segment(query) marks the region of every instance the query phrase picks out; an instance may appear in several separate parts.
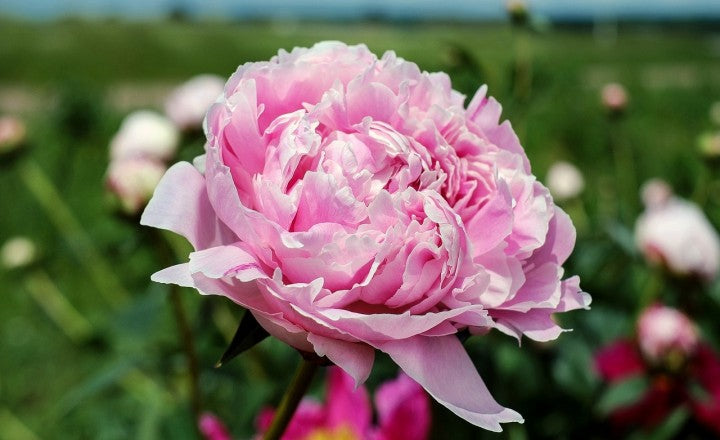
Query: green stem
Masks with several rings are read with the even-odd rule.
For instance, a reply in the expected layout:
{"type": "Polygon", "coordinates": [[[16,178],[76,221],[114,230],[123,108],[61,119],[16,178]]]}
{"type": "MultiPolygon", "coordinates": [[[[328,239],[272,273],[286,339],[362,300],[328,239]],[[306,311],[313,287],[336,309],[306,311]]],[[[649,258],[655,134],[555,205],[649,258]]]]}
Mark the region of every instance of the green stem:
{"type": "Polygon", "coordinates": [[[180,335],[180,337],[188,364],[188,368],[190,383],[190,396],[192,411],[197,418],[201,413],[201,398],[199,382],[199,364],[195,347],[193,335],[185,312],[182,303],[178,286],[172,285],[170,293],[170,299],[180,335]]]}
{"type": "Polygon", "coordinates": [[[270,427],[264,436],[264,440],[279,440],[287,427],[299,404],[302,398],[306,392],[318,367],[318,363],[311,360],[303,359],[298,367],[294,378],[282,400],[270,427]]]}
{"type": "Polygon", "coordinates": [[[36,302],[58,326],[72,341],[79,344],[89,339],[93,332],[92,324],[72,305],[46,273],[43,270],[39,269],[26,278],[25,283],[26,288],[30,295],[36,302]]]}
{"type": "MultiPolygon", "coordinates": [[[[199,381],[200,371],[197,353],[194,342],[193,332],[183,305],[179,286],[175,285],[171,285],[169,299],[171,303],[178,330],[179,336],[187,362],[189,378],[189,389],[191,408],[194,416],[198,418],[202,411],[201,396],[199,381]]],[[[164,265],[169,265],[174,264],[175,260],[173,254],[178,257],[182,257],[185,252],[178,243],[171,240],[159,230],[153,230],[152,233],[156,242],[156,246],[159,252],[164,265]]]]}
{"type": "Polygon", "coordinates": [[[93,241],[84,229],[51,181],[39,165],[34,160],[30,159],[18,167],[22,180],[44,210],[45,214],[60,232],[63,238],[74,253],[77,259],[94,282],[99,292],[111,306],[120,306],[126,303],[130,295],[121,284],[114,271],[94,245],[93,241]]]}
{"type": "Polygon", "coordinates": [[[636,214],[638,191],[635,166],[632,149],[622,138],[620,116],[611,116],[609,127],[609,141],[614,160],[615,172],[615,185],[618,203],[619,207],[618,212],[620,218],[625,224],[629,224],[636,214]]]}

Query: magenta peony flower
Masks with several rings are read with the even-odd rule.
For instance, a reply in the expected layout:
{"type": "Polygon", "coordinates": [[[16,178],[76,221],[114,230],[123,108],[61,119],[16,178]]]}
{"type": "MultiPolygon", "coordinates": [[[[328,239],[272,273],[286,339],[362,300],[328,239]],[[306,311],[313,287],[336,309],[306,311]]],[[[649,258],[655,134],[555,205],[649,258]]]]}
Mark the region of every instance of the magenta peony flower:
{"type": "MultiPolygon", "coordinates": [[[[362,439],[381,440],[400,440],[404,439],[423,440],[428,437],[431,423],[431,411],[429,399],[420,385],[402,373],[395,379],[380,385],[374,399],[378,417],[378,425],[372,426],[372,409],[367,390],[362,386],[355,388],[354,379],[337,367],[329,368],[325,403],[321,404],[310,398],[304,398],[282,437],[283,440],[336,439],[358,440],[362,439]]],[[[274,409],[265,409],[257,418],[258,431],[262,433],[268,429],[274,416],[274,409]]]]}
{"type": "Polygon", "coordinates": [[[696,348],[698,341],[697,330],[689,318],[677,310],[660,304],[655,304],[644,310],[638,320],[637,326],[639,347],[644,356],[652,362],[658,362],[664,357],[676,353],[684,357],[689,356],[696,348]]]}
{"type": "Polygon", "coordinates": [[[128,214],[138,214],[150,199],[167,168],[162,162],[144,158],[132,158],[128,159],[111,161],[108,169],[106,178],[107,186],[120,202],[123,211],[128,214]]]}
{"type": "Polygon", "coordinates": [[[225,82],[221,77],[214,75],[199,75],[192,78],[175,89],[168,97],[165,103],[165,112],[169,119],[179,128],[183,130],[199,130],[202,126],[203,121],[209,108],[223,92],[225,82]]]}
{"type": "Polygon", "coordinates": [[[162,161],[170,159],[175,155],[179,141],[179,133],[171,121],[165,117],[152,111],[142,110],[131,113],[124,119],[119,130],[111,140],[110,149],[111,160],[115,161],[131,158],[142,158],[162,161]]]}
{"type": "Polygon", "coordinates": [[[519,414],[495,402],[455,334],[464,329],[480,334],[494,328],[520,339],[522,335],[541,341],[555,339],[563,330],[550,318],[553,313],[587,307],[590,297],[579,290],[577,276],[561,282],[563,264],[574,246],[575,232],[569,217],[554,205],[548,190],[531,174],[529,162],[509,123],[498,123],[502,107],[481,88],[465,110],[462,95],[452,89],[449,78],[443,73],[428,73],[388,52],[379,60],[365,47],[325,41],[310,48],[283,52],[267,62],[245,64],[228,80],[223,98],[210,109],[206,121],[207,146],[204,176],[188,163],[175,164],[163,178],[140,223],[172,230],[187,237],[196,249],[188,262],[162,270],[151,277],[154,281],[194,287],[202,293],[223,295],[249,310],[268,332],[299,350],[327,357],[361,383],[370,375],[375,348],[386,352],[406,373],[449,409],[475,425],[499,431],[501,422],[523,421],[519,414]]]}
{"type": "Polygon", "coordinates": [[[205,411],[199,418],[198,423],[198,427],[201,433],[206,440],[232,440],[229,432],[223,422],[215,415],[205,411]]]}
{"type": "Polygon", "coordinates": [[[609,383],[618,383],[641,375],[648,379],[648,387],[637,400],[618,407],[610,415],[612,422],[618,427],[631,430],[638,426],[649,428],[659,425],[678,407],[686,407],[696,421],[706,429],[720,435],[720,359],[710,346],[700,340],[694,325],[687,316],[672,308],[656,304],[645,310],[639,319],[637,340],[620,340],[599,351],[595,356],[595,366],[601,377],[609,383]]]}
{"type": "Polygon", "coordinates": [[[647,205],[646,211],[636,220],[635,235],[637,246],[650,263],[664,265],[673,273],[683,276],[694,275],[710,280],[716,276],[720,265],[720,238],[699,207],[691,202],[670,196],[660,185],[644,186],[643,197],[647,205]]]}

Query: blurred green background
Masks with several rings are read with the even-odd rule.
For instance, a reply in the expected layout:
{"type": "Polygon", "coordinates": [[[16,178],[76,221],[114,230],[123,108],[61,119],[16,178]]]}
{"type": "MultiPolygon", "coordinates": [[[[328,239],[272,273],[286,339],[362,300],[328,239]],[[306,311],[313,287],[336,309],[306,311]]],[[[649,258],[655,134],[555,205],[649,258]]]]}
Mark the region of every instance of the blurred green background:
{"type": "MultiPolygon", "coordinates": [[[[640,25],[578,26],[525,30],[505,24],[421,23],[187,22],[183,21],[139,22],[63,20],[44,24],[5,20],[0,21],[0,113],[21,115],[28,125],[28,151],[0,162],[0,243],[17,234],[32,238],[39,246],[42,259],[28,269],[0,271],[0,438],[187,439],[198,438],[191,411],[186,360],[169,299],[169,287],[149,282],[149,275],[188,250],[187,244],[171,238],[173,249],[165,249],[154,232],[117,213],[104,185],[109,141],[127,112],[140,108],[162,109],[163,99],[174,86],[198,73],[216,73],[226,78],[243,62],[267,59],[279,50],[330,39],[366,44],[378,55],[388,49],[430,71],[448,71],[455,88],[470,96],[483,82],[504,107],[503,117],[511,120],[541,181],[550,165],[561,158],[577,165],[585,176],[586,188],[580,199],[562,205],[574,219],[580,237],[565,274],[580,274],[584,290],[593,294],[592,310],[558,317],[565,326],[576,329],[550,344],[522,343],[496,333],[471,339],[465,344],[497,401],[522,413],[525,425],[507,425],[502,435],[477,430],[435,403],[433,438],[508,438],[515,439],[608,438],[606,391],[593,371],[591,353],[612,340],[632,333],[636,314],[649,294],[672,303],[687,293],[688,286],[667,281],[658,271],[647,267],[634,250],[632,228],[641,207],[637,187],[649,177],[663,177],[682,196],[699,202],[715,226],[720,224],[720,175],[714,164],[703,159],[696,146],[697,136],[713,128],[708,108],[720,98],[720,28],[712,25],[640,25]],[[622,117],[610,119],[599,101],[600,88],[611,80],[624,84],[629,93],[629,106],[622,117]],[[48,308],[76,309],[69,322],[57,322],[48,308]],[[518,89],[517,75],[528,81],[518,89]]],[[[180,293],[198,352],[202,407],[219,415],[237,438],[249,438],[254,432],[253,421],[262,406],[277,404],[299,357],[292,349],[268,339],[220,369],[214,368],[243,312],[221,297],[202,297],[187,289],[180,293]]],[[[718,349],[720,289],[716,282],[694,295],[693,315],[707,339],[718,349]]],[[[393,364],[381,356],[369,382],[370,388],[396,374],[393,364]]],[[[178,158],[188,160],[202,152],[202,138],[186,138],[178,158]]],[[[656,434],[661,439],[681,435],[672,427],[656,434]]],[[[322,383],[317,379],[312,392],[320,396],[322,383]]]]}

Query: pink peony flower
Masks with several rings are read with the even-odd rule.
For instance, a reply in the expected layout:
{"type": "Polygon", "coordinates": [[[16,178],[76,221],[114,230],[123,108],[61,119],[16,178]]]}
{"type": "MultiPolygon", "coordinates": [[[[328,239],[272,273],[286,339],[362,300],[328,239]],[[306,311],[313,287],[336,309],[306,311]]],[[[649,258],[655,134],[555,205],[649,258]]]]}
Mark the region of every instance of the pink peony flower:
{"type": "MultiPolygon", "coordinates": [[[[372,424],[373,414],[367,390],[362,386],[355,388],[354,379],[336,367],[328,369],[328,379],[325,404],[321,404],[310,398],[303,399],[282,437],[283,440],[335,439],[358,440],[364,439],[379,440],[399,440],[406,439],[423,440],[428,437],[431,420],[431,411],[429,399],[420,385],[402,373],[395,379],[381,385],[376,392],[374,401],[378,417],[377,427],[372,424]]],[[[268,408],[260,413],[257,420],[258,432],[263,433],[269,428],[274,416],[274,410],[268,408]]]]}
{"type": "Polygon", "coordinates": [[[571,199],[576,197],[584,190],[584,179],[579,169],[569,162],[562,161],[558,161],[549,168],[547,175],[547,181],[548,188],[554,199],[559,201],[571,199]]]}
{"type": "Polygon", "coordinates": [[[198,130],[202,127],[202,123],[209,108],[223,92],[225,81],[221,77],[214,75],[199,75],[189,80],[177,88],[170,94],[165,103],[165,112],[168,117],[176,126],[182,130],[198,130]]]}
{"type": "Polygon", "coordinates": [[[26,137],[26,126],[20,119],[10,116],[0,117],[0,154],[7,153],[15,150],[22,145],[26,137]]]}
{"type": "Polygon", "coordinates": [[[217,416],[209,412],[205,412],[200,417],[198,421],[198,427],[201,433],[206,440],[231,440],[231,436],[224,424],[217,416]]]}
{"type": "Polygon", "coordinates": [[[628,101],[627,93],[624,87],[618,83],[608,83],[602,88],[601,95],[601,100],[604,107],[609,111],[615,113],[621,112],[626,108],[628,101]]]}
{"type": "Polygon", "coordinates": [[[179,134],[172,122],[163,116],[151,111],[143,110],[132,113],[125,118],[119,130],[110,142],[110,153],[112,161],[131,158],[143,158],[161,161],[172,158],[175,154],[179,141],[179,134]]]}
{"type": "Polygon", "coordinates": [[[673,195],[672,189],[668,183],[661,179],[657,178],[653,178],[643,184],[640,191],[642,200],[646,208],[651,209],[660,208],[665,205],[672,199],[673,195]]]}
{"type": "Polygon", "coordinates": [[[688,201],[671,197],[662,204],[661,198],[648,193],[642,197],[648,200],[648,209],[636,220],[635,233],[637,246],[651,263],[664,265],[672,272],[679,275],[697,275],[709,280],[715,277],[720,266],[720,239],[717,233],[698,206],[688,201]]]}
{"type": "Polygon", "coordinates": [[[269,333],[300,350],[325,356],[362,384],[371,371],[375,348],[384,351],[438,401],[471,423],[499,432],[501,422],[523,421],[519,414],[496,403],[455,334],[462,329],[479,334],[494,328],[520,339],[522,335],[541,341],[555,339],[563,330],[550,318],[553,313],[587,307],[590,297],[579,290],[577,276],[561,282],[563,264],[574,246],[575,230],[567,215],[554,205],[547,189],[531,174],[529,162],[509,123],[499,123],[501,106],[481,88],[465,109],[462,95],[452,89],[449,78],[443,73],[426,73],[388,51],[380,60],[363,45],[350,46],[328,41],[309,48],[280,53],[270,61],[244,64],[228,81],[223,98],[210,109],[205,123],[207,139],[204,177],[190,163],[179,163],[167,171],[140,223],[172,230],[187,237],[196,250],[188,262],[162,270],[151,277],[154,281],[194,287],[202,293],[223,295],[249,310],[269,333]]]}
{"type": "Polygon", "coordinates": [[[639,318],[637,326],[639,347],[646,358],[654,362],[658,362],[664,357],[674,352],[686,357],[690,355],[696,347],[698,342],[698,336],[694,325],[689,318],[677,310],[660,304],[656,304],[644,310],[639,318]]]}
{"type": "Polygon", "coordinates": [[[619,340],[599,351],[595,356],[595,367],[602,379],[610,383],[618,383],[641,375],[648,379],[647,389],[636,400],[623,405],[612,411],[610,418],[617,427],[631,429],[638,427],[651,428],[663,423],[672,412],[679,407],[686,407],[694,419],[707,429],[720,435],[720,359],[710,346],[700,341],[694,325],[685,315],[674,309],[657,304],[644,311],[639,320],[637,340],[619,340]]]}
{"type": "Polygon", "coordinates": [[[138,214],[150,199],[167,168],[163,163],[145,158],[132,158],[130,159],[111,161],[106,178],[108,188],[116,195],[121,204],[123,210],[128,214],[138,214]]]}

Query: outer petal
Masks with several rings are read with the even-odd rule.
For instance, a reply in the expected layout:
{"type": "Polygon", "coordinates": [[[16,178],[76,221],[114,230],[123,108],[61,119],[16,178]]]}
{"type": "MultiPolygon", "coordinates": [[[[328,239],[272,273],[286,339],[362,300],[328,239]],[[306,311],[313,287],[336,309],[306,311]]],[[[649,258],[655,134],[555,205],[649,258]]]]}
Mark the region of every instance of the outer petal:
{"type": "Polygon", "coordinates": [[[519,340],[523,334],[533,340],[544,342],[556,339],[564,330],[557,325],[550,315],[555,311],[551,309],[533,309],[526,312],[519,312],[507,310],[493,310],[490,315],[497,320],[495,327],[502,332],[515,337],[519,340]]]}
{"type": "Polygon", "coordinates": [[[367,345],[360,343],[355,343],[323,337],[315,334],[309,334],[307,339],[313,346],[316,353],[320,356],[325,356],[347,373],[354,379],[356,387],[365,382],[371,371],[374,360],[374,349],[367,345]]]}
{"type": "Polygon", "coordinates": [[[177,265],[171,266],[155,273],[151,277],[151,281],[167,284],[175,284],[184,287],[195,287],[194,282],[191,276],[189,265],[189,263],[183,263],[177,265]]]}
{"type": "Polygon", "coordinates": [[[222,242],[235,241],[226,239],[233,234],[217,218],[207,196],[204,178],[189,162],[179,162],[171,167],[166,173],[156,188],[154,195],[143,213],[140,224],[170,230],[186,237],[195,249],[202,249],[222,242]]]}
{"type": "Polygon", "coordinates": [[[421,385],[440,403],[467,421],[482,428],[497,432],[503,431],[499,423],[514,422],[523,422],[523,418],[515,411],[502,407],[492,397],[462,345],[455,336],[429,337],[418,336],[405,340],[390,341],[378,344],[378,348],[387,353],[407,374],[421,385]]]}

